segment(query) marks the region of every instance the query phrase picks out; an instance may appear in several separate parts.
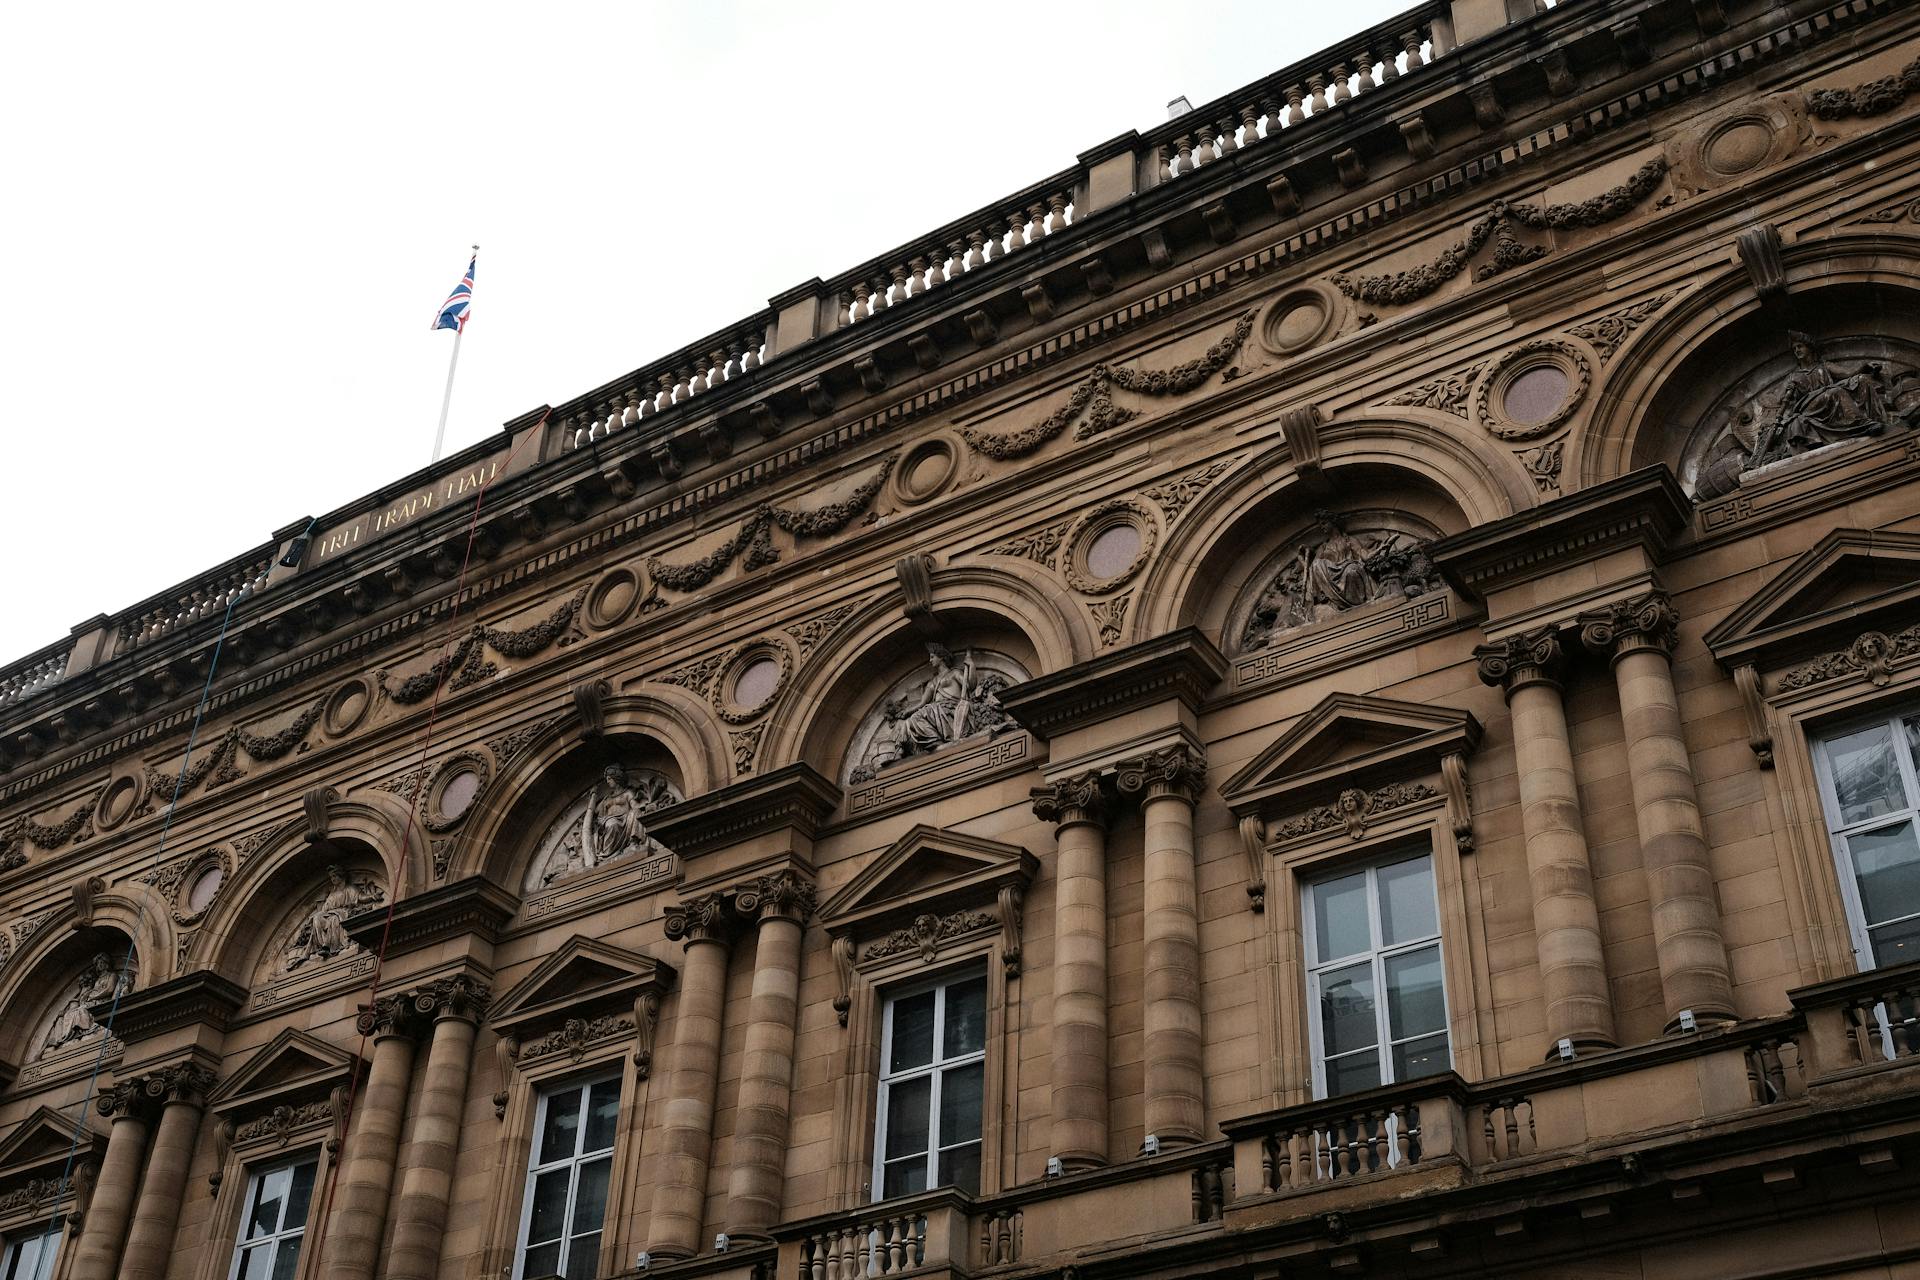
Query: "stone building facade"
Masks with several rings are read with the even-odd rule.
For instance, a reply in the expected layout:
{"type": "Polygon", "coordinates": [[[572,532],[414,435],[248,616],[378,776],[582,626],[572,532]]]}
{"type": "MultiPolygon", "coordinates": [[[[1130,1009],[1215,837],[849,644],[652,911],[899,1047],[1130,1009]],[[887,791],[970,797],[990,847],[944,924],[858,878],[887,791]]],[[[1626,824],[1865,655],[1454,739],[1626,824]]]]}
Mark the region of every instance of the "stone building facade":
{"type": "Polygon", "coordinates": [[[1090,150],[1071,168],[580,397],[521,416],[481,443],[0,671],[0,1275],[41,1280],[407,1280],[631,1275],[816,1280],[903,1274],[1101,1278],[1190,1275],[1916,1276],[1920,1265],[1920,685],[1920,7],[1883,0],[1456,0],[1429,4],[1217,101],[1090,150]]]}

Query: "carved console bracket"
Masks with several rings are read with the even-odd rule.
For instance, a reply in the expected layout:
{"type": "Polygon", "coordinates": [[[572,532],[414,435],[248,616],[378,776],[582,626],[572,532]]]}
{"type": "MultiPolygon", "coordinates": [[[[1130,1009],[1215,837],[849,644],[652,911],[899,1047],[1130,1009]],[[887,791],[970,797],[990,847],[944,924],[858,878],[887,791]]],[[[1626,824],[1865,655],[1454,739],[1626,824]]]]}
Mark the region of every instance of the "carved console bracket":
{"type": "Polygon", "coordinates": [[[604,736],[606,720],[606,701],[612,694],[611,684],[604,680],[592,680],[575,685],[571,691],[571,699],[578,722],[578,735],[584,741],[594,741],[604,736]]]}
{"type": "Polygon", "coordinates": [[[1778,227],[1770,223],[1750,226],[1738,234],[1736,242],[1737,254],[1751,281],[1758,296],[1763,300],[1786,295],[1787,284],[1782,255],[1782,241],[1778,227]]]}
{"type": "Polygon", "coordinates": [[[1304,492],[1310,496],[1319,496],[1331,492],[1332,486],[1322,468],[1321,430],[1325,420],[1318,405],[1305,405],[1284,411],[1281,416],[1283,436],[1293,460],[1297,476],[1304,492]]]}
{"type": "Polygon", "coordinates": [[[931,577],[934,566],[932,557],[918,552],[899,557],[895,562],[895,574],[901,591],[903,612],[908,619],[919,627],[936,631],[940,629],[932,611],[932,588],[931,577]]]}

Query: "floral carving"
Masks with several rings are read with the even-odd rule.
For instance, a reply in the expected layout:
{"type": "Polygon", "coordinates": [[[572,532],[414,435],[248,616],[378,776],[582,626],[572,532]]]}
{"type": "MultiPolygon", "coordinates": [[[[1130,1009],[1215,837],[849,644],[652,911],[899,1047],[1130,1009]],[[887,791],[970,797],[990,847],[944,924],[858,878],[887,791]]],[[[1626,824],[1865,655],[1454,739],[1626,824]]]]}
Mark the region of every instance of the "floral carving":
{"type": "Polygon", "coordinates": [[[1099,647],[1108,648],[1118,644],[1122,636],[1124,619],[1133,593],[1130,591],[1103,601],[1089,603],[1089,609],[1098,633],[1099,647]]]}
{"type": "Polygon", "coordinates": [[[953,938],[987,928],[998,928],[1001,922],[994,912],[983,910],[966,910],[939,916],[928,913],[918,914],[909,926],[895,930],[864,948],[865,959],[876,959],[917,950],[923,961],[930,962],[936,958],[941,944],[953,938]]]}
{"type": "Polygon", "coordinates": [[[636,1024],[630,1017],[609,1015],[591,1019],[567,1018],[560,1028],[522,1045],[517,1056],[521,1061],[564,1052],[574,1061],[579,1061],[592,1043],[610,1038],[633,1033],[636,1024]]]}
{"type": "Polygon", "coordinates": [[[374,785],[376,789],[392,793],[410,804],[416,797],[420,787],[427,777],[430,770],[425,766],[419,766],[384,779],[374,785]]]}
{"type": "Polygon", "coordinates": [[[659,682],[686,688],[704,697],[715,675],[726,660],[726,653],[716,653],[700,660],[686,664],[653,678],[659,682]]]}
{"type": "Polygon", "coordinates": [[[1828,120],[1844,119],[1851,116],[1868,117],[1884,114],[1902,105],[1908,97],[1920,92],[1920,58],[1905,65],[1896,75],[1873,80],[1849,89],[1821,89],[1812,91],[1807,98],[1808,109],[1816,117],[1828,120]]]}
{"type": "Polygon", "coordinates": [[[1569,334],[1586,342],[1596,350],[1603,363],[1611,358],[1615,352],[1639,326],[1666,306],[1676,294],[1668,293],[1655,298],[1645,300],[1572,328],[1569,334]]]}
{"type": "Polygon", "coordinates": [[[841,625],[861,606],[857,603],[851,603],[836,608],[786,628],[787,633],[794,639],[799,649],[799,657],[806,658],[817,645],[841,625]]]}
{"type": "Polygon", "coordinates": [[[1780,680],[1781,690],[1795,690],[1844,676],[1864,675],[1876,686],[1885,686],[1891,680],[1891,662],[1920,653],[1920,623],[1889,636],[1879,631],[1868,631],[1856,638],[1846,649],[1826,654],[1789,671],[1780,680]]]}
{"type": "Polygon", "coordinates": [[[1272,839],[1284,841],[1343,827],[1353,839],[1363,836],[1370,822],[1385,812],[1432,798],[1439,793],[1425,783],[1394,783],[1372,790],[1349,788],[1341,792],[1333,804],[1317,806],[1300,815],[1278,824],[1272,831],[1272,839]]]}
{"type": "Polygon", "coordinates": [[[1667,169],[1666,160],[1657,157],[1643,166],[1625,182],[1583,202],[1542,206],[1497,202],[1490,212],[1469,226],[1465,240],[1447,248],[1431,263],[1386,275],[1362,276],[1334,275],[1331,282],[1352,300],[1379,305],[1405,305],[1426,297],[1460,274],[1491,238],[1499,237],[1492,265],[1482,274],[1481,279],[1545,255],[1545,247],[1523,245],[1510,233],[1512,223],[1534,230],[1589,228],[1605,225],[1627,214],[1656,190],[1667,169]]]}
{"type": "Polygon", "coordinates": [[[1117,405],[1110,394],[1113,387],[1144,395],[1160,397],[1190,393],[1226,367],[1252,331],[1257,312],[1248,312],[1239,319],[1234,328],[1201,356],[1167,370],[1139,370],[1098,364],[1070,393],[1067,403],[1040,422],[1008,434],[995,434],[974,426],[962,427],[961,434],[971,448],[991,459],[1006,461],[1028,456],[1060,435],[1069,426],[1079,421],[1075,439],[1086,439],[1132,420],[1139,411],[1117,405]]]}
{"type": "Polygon", "coordinates": [[[763,723],[746,729],[729,731],[729,739],[733,754],[734,770],[737,775],[752,774],[758,746],[767,725],[763,723]]]}
{"type": "Polygon", "coordinates": [[[1519,452],[1517,456],[1541,493],[1557,493],[1560,488],[1560,477],[1563,465],[1564,441],[1555,441],[1519,452]]]}
{"type": "Polygon", "coordinates": [[[1495,437],[1512,441],[1532,440],[1549,434],[1564,425],[1583,402],[1592,381],[1592,366],[1584,351],[1569,341],[1547,339],[1522,344],[1501,357],[1492,375],[1480,381],[1474,400],[1474,417],[1495,437]],[[1509,415],[1503,402],[1508,387],[1521,375],[1541,367],[1556,367],[1566,376],[1567,388],[1564,398],[1551,414],[1534,421],[1519,421],[1509,415]]]}
{"type": "Polygon", "coordinates": [[[685,592],[702,588],[744,553],[743,565],[749,572],[777,562],[779,554],[772,546],[769,529],[776,527],[796,536],[822,537],[837,533],[866,511],[887,480],[897,460],[897,454],[885,457],[873,474],[842,499],[809,511],[763,503],[748,514],[731,538],[703,556],[685,565],[673,565],[651,556],[646,564],[653,581],[670,589],[685,592]]]}
{"type": "Polygon", "coordinates": [[[306,1126],[331,1121],[334,1115],[332,1104],[327,1101],[317,1101],[298,1106],[278,1105],[265,1115],[239,1125],[233,1132],[233,1142],[244,1143],[272,1138],[278,1145],[285,1145],[293,1132],[306,1126]]]}
{"type": "Polygon", "coordinates": [[[488,648],[508,659],[522,660],[538,655],[557,641],[564,645],[577,633],[577,618],[587,596],[584,588],[542,621],[521,630],[507,630],[476,623],[451,650],[438,657],[426,671],[409,676],[389,686],[390,671],[378,671],[380,688],[395,704],[408,705],[424,701],[453,673],[452,689],[459,690],[498,674],[498,667],[486,658],[488,648]]]}
{"type": "Polygon", "coordinates": [[[1920,199],[1910,199],[1877,211],[1860,220],[1861,224],[1889,224],[1899,222],[1920,223],[1920,199]]]}
{"type": "Polygon", "coordinates": [[[536,738],[550,729],[559,718],[555,717],[523,726],[486,743],[488,752],[503,767],[512,761],[536,738]]]}
{"type": "Polygon", "coordinates": [[[26,816],[22,816],[0,832],[0,871],[10,870],[27,862],[26,847],[29,843],[43,850],[56,850],[70,842],[86,838],[82,833],[94,811],[98,798],[97,791],[65,818],[50,826],[41,824],[26,816]]]}
{"type": "Polygon", "coordinates": [[[1406,406],[1436,409],[1464,419],[1467,415],[1467,408],[1473,384],[1485,367],[1484,362],[1459,371],[1443,376],[1389,399],[1385,403],[1392,406],[1406,406]]]}
{"type": "Polygon", "coordinates": [[[1235,464],[1238,459],[1227,459],[1145,490],[1145,495],[1161,508],[1170,527],[1195,498],[1235,464]]]}
{"type": "Polygon", "coordinates": [[[66,1191],[66,1181],[61,1178],[31,1179],[20,1186],[0,1196],[0,1215],[8,1215],[29,1210],[37,1206],[54,1201],[66,1191]]]}
{"type": "Polygon", "coordinates": [[[140,877],[141,882],[151,885],[169,904],[176,923],[189,924],[199,919],[210,902],[197,911],[191,909],[191,904],[181,899],[181,887],[191,879],[197,879],[201,872],[217,868],[223,876],[231,872],[231,860],[225,851],[216,848],[203,850],[170,861],[150,870],[140,877]]]}
{"type": "Polygon", "coordinates": [[[988,554],[1020,557],[1029,559],[1048,567],[1052,566],[1070,521],[1061,521],[1055,524],[988,549],[988,554]]]}

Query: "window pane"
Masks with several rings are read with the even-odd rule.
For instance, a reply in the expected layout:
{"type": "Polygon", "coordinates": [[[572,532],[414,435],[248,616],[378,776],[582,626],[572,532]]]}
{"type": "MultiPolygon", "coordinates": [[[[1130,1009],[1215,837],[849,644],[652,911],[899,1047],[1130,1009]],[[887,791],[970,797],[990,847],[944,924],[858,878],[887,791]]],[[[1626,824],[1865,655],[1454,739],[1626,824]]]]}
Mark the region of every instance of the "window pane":
{"type": "Polygon", "coordinates": [[[535,1184],[526,1238],[531,1242],[555,1241],[563,1232],[564,1218],[570,1169],[565,1167],[540,1174],[535,1184]]]}
{"type": "Polygon", "coordinates": [[[1886,967],[1920,959],[1920,917],[1893,924],[1885,925],[1870,931],[1870,941],[1876,967],[1886,967]]]}
{"type": "Polygon", "coordinates": [[[1865,921],[1870,925],[1920,913],[1920,847],[1916,847],[1913,823],[1905,822],[1893,826],[1848,837],[1847,842],[1853,857],[1865,921]]]}
{"type": "Polygon", "coordinates": [[[1882,815],[1904,807],[1906,800],[1893,753],[1889,726],[1881,724],[1830,740],[1828,752],[1841,825],[1848,825],[1882,815]]]}
{"type": "Polygon", "coordinates": [[[570,1243],[568,1261],[564,1274],[567,1280],[593,1280],[597,1272],[601,1233],[596,1232],[576,1237],[570,1243]]]}
{"type": "Polygon", "coordinates": [[[571,1231],[575,1235],[599,1231],[603,1221],[611,1162],[609,1158],[581,1164],[576,1192],[571,1231]]]}
{"type": "Polygon", "coordinates": [[[558,1241],[527,1250],[522,1274],[526,1277],[541,1277],[550,1276],[558,1273],[560,1246],[558,1241]]]}
{"type": "Polygon", "coordinates": [[[890,1162],[884,1167],[883,1193],[882,1198],[888,1199],[925,1190],[927,1186],[927,1162],[924,1156],[915,1156],[902,1161],[890,1162]]]}
{"type": "Polygon", "coordinates": [[[895,1071],[931,1063],[933,1053],[935,992],[930,991],[895,1001],[893,1005],[892,1043],[889,1059],[889,1071],[895,1071]]]}
{"type": "Polygon", "coordinates": [[[929,1145],[928,1136],[932,1080],[929,1075],[890,1085],[888,1096],[886,1158],[890,1160],[917,1152],[924,1153],[929,1145]]]}
{"type": "Polygon", "coordinates": [[[1371,948],[1365,874],[1354,875],[1314,885],[1312,891],[1316,946],[1315,959],[1322,962],[1367,951],[1371,948]]]}
{"type": "Polygon", "coordinates": [[[580,1116],[581,1090],[576,1088],[553,1094],[548,1097],[537,1164],[545,1164],[575,1155],[580,1116]]]}
{"type": "Polygon", "coordinates": [[[1438,934],[1436,904],[1430,858],[1424,856],[1378,869],[1377,880],[1382,916],[1383,940],[1389,945],[1438,934]]]}
{"type": "Polygon", "coordinates": [[[23,1268],[22,1275],[29,1280],[47,1280],[53,1273],[61,1234],[59,1227],[55,1226],[42,1234],[34,1243],[34,1252],[30,1266],[23,1268]]]}
{"type": "Polygon", "coordinates": [[[1395,1046],[1393,1052],[1395,1078],[1399,1081],[1411,1080],[1445,1071],[1451,1067],[1447,1035],[1439,1034],[1395,1046]]]}
{"type": "Polygon", "coordinates": [[[1380,1084],[1379,1060],[1376,1053],[1368,1052],[1326,1062],[1325,1070],[1328,1096],[1334,1096],[1372,1088],[1380,1084]]]}
{"type": "Polygon", "coordinates": [[[946,990],[946,1002],[944,1036],[942,1050],[943,1057],[948,1058],[981,1051],[985,1044],[986,1012],[986,978],[982,976],[951,985],[946,990]]]}
{"type": "Polygon", "coordinates": [[[1437,945],[1388,957],[1384,963],[1391,1036],[1396,1039],[1442,1030],[1446,1027],[1440,950],[1437,945]]]}
{"type": "Polygon", "coordinates": [[[984,1063],[976,1062],[969,1065],[948,1070],[942,1075],[940,1114],[938,1138],[943,1147],[980,1138],[984,1083],[984,1063]]]}
{"type": "Polygon", "coordinates": [[[236,1273],[236,1280],[269,1280],[274,1248],[272,1242],[248,1248],[243,1252],[236,1273]]]}
{"type": "Polygon", "coordinates": [[[611,1149],[613,1144],[617,1120],[620,1088],[619,1080],[615,1079],[594,1083],[589,1092],[586,1130],[581,1150],[586,1153],[611,1149]]]}
{"type": "Polygon", "coordinates": [[[941,1152],[939,1159],[939,1185],[955,1187],[970,1194],[978,1194],[981,1144],[975,1142],[941,1152]]]}
{"type": "Polygon", "coordinates": [[[255,1193],[251,1211],[248,1216],[243,1239],[251,1239],[272,1234],[278,1229],[282,1206],[289,1179],[288,1170],[281,1169],[256,1176],[255,1193]]]}
{"type": "Polygon", "coordinates": [[[292,1280],[297,1273],[301,1244],[301,1236],[280,1240],[275,1254],[270,1280],[292,1280]]]}
{"type": "Polygon", "coordinates": [[[1320,978],[1320,993],[1323,1052],[1330,1056],[1373,1045],[1377,1042],[1376,1008],[1371,964],[1363,963],[1322,974],[1320,978]]]}
{"type": "Polygon", "coordinates": [[[282,1229],[287,1230],[303,1226],[307,1220],[318,1162],[309,1162],[293,1168],[287,1210],[282,1222],[282,1229]]]}

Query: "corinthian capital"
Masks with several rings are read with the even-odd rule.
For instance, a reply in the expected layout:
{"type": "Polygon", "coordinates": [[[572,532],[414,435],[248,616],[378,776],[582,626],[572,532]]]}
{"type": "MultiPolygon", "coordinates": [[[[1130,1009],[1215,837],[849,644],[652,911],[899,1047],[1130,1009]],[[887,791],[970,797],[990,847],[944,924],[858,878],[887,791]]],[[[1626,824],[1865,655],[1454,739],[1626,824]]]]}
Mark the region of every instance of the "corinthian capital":
{"type": "Polygon", "coordinates": [[[1616,658],[1637,650],[1652,649],[1670,655],[1676,639],[1678,615],[1666,593],[1656,589],[1638,597],[1613,603],[1580,616],[1581,638],[1584,645],[1596,653],[1616,658]]]}
{"type": "Polygon", "coordinates": [[[680,902],[668,910],[665,925],[666,937],[691,945],[697,942],[724,941],[730,914],[726,892],[716,891],[680,902]]]}
{"type": "Polygon", "coordinates": [[[1034,813],[1041,819],[1063,825],[1079,822],[1102,823],[1104,815],[1104,799],[1098,774],[1090,772],[1052,782],[1042,787],[1032,789],[1030,793],[1034,813]]]}
{"type": "Polygon", "coordinates": [[[1172,796],[1193,803],[1205,788],[1206,770],[1204,755],[1187,745],[1180,744],[1154,750],[1139,758],[1122,763],[1118,769],[1116,782],[1119,790],[1127,795],[1143,793],[1149,798],[1172,796]]]}
{"type": "Polygon", "coordinates": [[[104,1117],[150,1118],[159,1100],[146,1089],[147,1077],[137,1076],[117,1081],[111,1086],[102,1089],[95,1103],[97,1111],[104,1117]]]}
{"type": "Polygon", "coordinates": [[[743,915],[756,916],[762,921],[779,918],[805,924],[813,912],[816,902],[816,889],[812,882],[791,871],[782,871],[760,877],[736,891],[735,902],[737,908],[743,915]]]}
{"type": "Polygon", "coordinates": [[[1551,628],[1543,629],[1478,646],[1474,651],[1480,679],[1487,684],[1502,686],[1509,696],[1517,689],[1533,683],[1545,683],[1558,687],[1565,663],[1565,652],[1557,632],[1551,628]]]}

